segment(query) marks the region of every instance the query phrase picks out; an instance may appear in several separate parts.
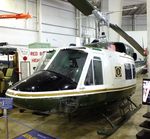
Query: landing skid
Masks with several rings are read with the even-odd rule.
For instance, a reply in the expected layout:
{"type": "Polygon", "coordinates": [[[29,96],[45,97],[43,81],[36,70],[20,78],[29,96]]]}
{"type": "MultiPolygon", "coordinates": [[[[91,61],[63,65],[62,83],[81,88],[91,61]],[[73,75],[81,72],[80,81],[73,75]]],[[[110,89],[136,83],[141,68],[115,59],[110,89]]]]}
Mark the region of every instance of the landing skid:
{"type": "Polygon", "coordinates": [[[103,113],[102,112],[102,116],[108,123],[109,127],[105,127],[101,129],[98,129],[97,132],[98,135],[102,135],[106,137],[111,135],[126,122],[128,122],[126,121],[130,119],[129,118],[141,108],[141,105],[137,106],[130,98],[126,98],[128,99],[125,99],[119,103],[118,103],[117,107],[118,105],[118,111],[119,109],[118,113],[119,113],[118,117],[115,117],[115,119],[111,120],[111,116],[114,114],[108,116],[107,114],[103,113]]]}

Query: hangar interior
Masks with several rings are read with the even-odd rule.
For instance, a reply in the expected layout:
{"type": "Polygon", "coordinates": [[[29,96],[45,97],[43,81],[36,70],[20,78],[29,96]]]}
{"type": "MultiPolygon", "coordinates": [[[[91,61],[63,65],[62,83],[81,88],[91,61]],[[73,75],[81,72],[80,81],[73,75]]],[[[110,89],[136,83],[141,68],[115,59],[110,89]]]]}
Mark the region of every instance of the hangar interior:
{"type": "MultiPolygon", "coordinates": [[[[96,25],[94,17],[86,17],[82,15],[70,4],[64,0],[43,0],[41,1],[33,0],[13,1],[9,2],[6,0],[2,0],[0,10],[0,14],[23,13],[30,13],[33,17],[29,20],[17,20],[13,19],[11,20],[5,19],[1,19],[1,31],[3,35],[0,36],[2,41],[7,42],[11,45],[21,46],[25,46],[33,42],[45,42],[50,43],[55,46],[59,46],[60,43],[64,45],[64,46],[70,44],[70,42],[75,43],[76,41],[76,37],[90,38],[90,42],[98,36],[96,25]],[[27,37],[21,37],[25,35],[27,37]],[[13,33],[13,38],[11,37],[13,33]]],[[[133,2],[129,1],[123,1],[119,2],[123,5],[117,8],[121,10],[113,9],[108,10],[104,9],[104,12],[115,12],[109,16],[117,13],[121,14],[123,10],[123,16],[121,21],[122,23],[121,25],[124,30],[129,31],[146,31],[146,1],[142,0],[134,0],[133,2]]],[[[102,6],[102,0],[97,1],[93,1],[98,7],[102,6]]],[[[105,6],[107,2],[103,2],[105,6]]]]}
{"type": "MultiPolygon", "coordinates": [[[[102,40],[104,36],[106,40],[116,42],[120,41],[124,43],[129,44],[125,39],[117,34],[109,28],[99,23],[93,15],[86,16],[84,15],[66,0],[1,0],[0,9],[0,15],[9,14],[29,13],[32,17],[28,19],[0,19],[0,42],[8,42],[7,46],[19,48],[24,48],[29,47],[34,49],[32,54],[36,56],[36,51],[32,45],[40,43],[44,46],[50,43],[50,46],[60,48],[67,47],[71,44],[76,44],[76,46],[81,46],[90,43],[95,39],[102,40]],[[103,31],[105,34],[103,37],[103,31]]],[[[67,139],[99,139],[104,137],[97,133],[98,129],[106,122],[101,120],[95,113],[90,118],[89,111],[81,112],[80,113],[83,117],[78,116],[74,119],[68,121],[68,117],[60,114],[34,114],[29,110],[23,112],[19,109],[15,107],[14,109],[8,110],[8,114],[4,109],[2,115],[7,113],[9,118],[5,117],[0,117],[0,138],[5,139],[18,138],[22,136],[28,138],[33,136],[28,136],[29,134],[22,134],[34,129],[45,134],[53,136],[54,138],[67,139]]],[[[116,24],[121,27],[124,31],[132,37],[141,45],[144,50],[149,50],[148,45],[150,41],[149,38],[149,31],[148,6],[150,2],[145,0],[95,0],[88,0],[89,3],[97,7],[99,11],[101,11],[108,21],[110,23],[116,24]]],[[[106,138],[110,139],[143,139],[135,135],[143,129],[139,126],[144,119],[143,116],[150,108],[146,105],[141,105],[142,101],[142,84],[143,78],[149,77],[149,74],[139,74],[135,77],[137,78],[136,89],[135,93],[132,97],[134,103],[140,106],[141,108],[113,134],[106,138]]],[[[137,61],[142,61],[146,59],[135,50],[137,53],[137,61]]],[[[150,139],[150,133],[147,138],[142,138],[144,139],[150,139]]],[[[147,60],[150,60],[148,55],[147,60]]],[[[31,72],[35,67],[33,66],[31,72]]]]}

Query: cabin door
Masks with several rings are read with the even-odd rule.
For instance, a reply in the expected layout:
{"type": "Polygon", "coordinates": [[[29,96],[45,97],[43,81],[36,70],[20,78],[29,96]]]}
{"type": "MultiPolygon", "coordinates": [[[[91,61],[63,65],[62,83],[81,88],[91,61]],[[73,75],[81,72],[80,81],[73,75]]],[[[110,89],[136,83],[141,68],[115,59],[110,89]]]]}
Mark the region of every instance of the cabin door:
{"type": "Polygon", "coordinates": [[[100,58],[101,57],[94,57],[93,60],[91,60],[87,73],[84,84],[85,86],[85,87],[98,85],[102,85],[103,83],[103,79],[102,66],[102,62],[100,58]]]}
{"type": "Polygon", "coordinates": [[[100,94],[100,90],[99,89],[103,87],[103,77],[102,62],[100,57],[93,57],[93,59],[91,59],[87,72],[86,77],[85,75],[84,85],[83,89],[85,93],[84,97],[82,97],[82,102],[86,104],[81,104],[85,106],[86,105],[94,105],[98,103],[100,103],[105,100],[106,96],[106,94],[100,94]],[[88,96],[89,91],[90,93],[88,96]]]}

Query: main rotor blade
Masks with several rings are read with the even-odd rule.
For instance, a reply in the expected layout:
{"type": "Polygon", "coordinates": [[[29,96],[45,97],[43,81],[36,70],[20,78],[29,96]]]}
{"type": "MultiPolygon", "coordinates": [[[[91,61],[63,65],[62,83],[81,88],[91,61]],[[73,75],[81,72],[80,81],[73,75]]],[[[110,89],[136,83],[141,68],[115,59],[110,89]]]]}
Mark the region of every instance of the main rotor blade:
{"type": "Polygon", "coordinates": [[[68,0],[69,2],[79,10],[85,15],[87,16],[92,14],[92,12],[94,9],[94,7],[86,0],[68,0]]]}
{"type": "Polygon", "coordinates": [[[111,23],[109,24],[110,28],[111,28],[120,35],[128,42],[131,44],[129,45],[132,45],[141,55],[145,56],[144,53],[144,49],[130,36],[124,31],[119,27],[118,26],[111,23]]]}
{"type": "Polygon", "coordinates": [[[97,9],[92,6],[87,0],[67,0],[73,5],[85,15],[87,16],[93,13],[95,16],[99,21],[103,21],[105,24],[110,26],[110,28],[111,28],[120,35],[134,47],[140,54],[144,56],[144,49],[131,37],[124,31],[119,27],[116,25],[112,24],[108,22],[107,21],[105,18],[101,13],[102,12],[97,11],[97,9]]]}

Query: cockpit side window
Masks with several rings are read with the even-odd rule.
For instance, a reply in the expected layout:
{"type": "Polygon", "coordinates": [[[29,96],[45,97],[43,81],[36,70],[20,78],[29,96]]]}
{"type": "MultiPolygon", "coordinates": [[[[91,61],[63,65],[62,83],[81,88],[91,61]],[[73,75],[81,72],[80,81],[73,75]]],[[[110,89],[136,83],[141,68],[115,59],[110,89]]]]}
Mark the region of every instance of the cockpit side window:
{"type": "Polygon", "coordinates": [[[93,70],[92,66],[93,68],[92,64],[93,66],[92,62],[91,60],[91,62],[88,70],[84,84],[87,85],[93,85],[94,84],[93,75],[93,70]]]}
{"type": "Polygon", "coordinates": [[[86,76],[84,84],[87,85],[99,85],[103,84],[103,80],[102,67],[101,59],[98,57],[94,57],[94,58],[91,62],[86,76]]]}
{"type": "Polygon", "coordinates": [[[44,69],[54,54],[55,54],[56,50],[53,50],[49,51],[47,53],[43,54],[43,55],[40,60],[34,72],[36,72],[44,69]]]}
{"type": "Polygon", "coordinates": [[[101,59],[98,57],[94,57],[93,63],[94,73],[94,77],[95,85],[98,85],[103,84],[103,80],[102,67],[101,59]]]}

